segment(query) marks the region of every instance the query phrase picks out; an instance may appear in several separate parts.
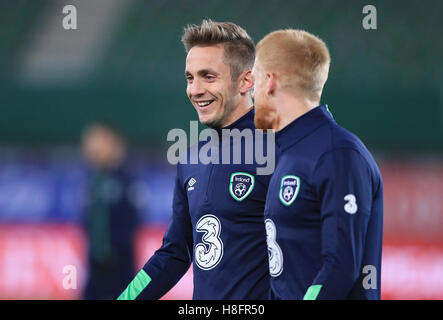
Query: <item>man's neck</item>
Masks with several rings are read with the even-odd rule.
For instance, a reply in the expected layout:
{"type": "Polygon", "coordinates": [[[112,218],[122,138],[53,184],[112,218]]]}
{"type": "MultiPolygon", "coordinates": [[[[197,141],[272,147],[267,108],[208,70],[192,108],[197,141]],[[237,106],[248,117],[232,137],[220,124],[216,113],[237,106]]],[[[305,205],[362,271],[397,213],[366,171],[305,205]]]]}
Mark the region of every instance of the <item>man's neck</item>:
{"type": "Polygon", "coordinates": [[[305,97],[294,96],[288,95],[283,95],[277,103],[277,120],[273,130],[278,131],[282,129],[294,121],[298,118],[311,110],[319,105],[319,101],[309,99],[305,97]]]}
{"type": "Polygon", "coordinates": [[[229,121],[221,127],[225,127],[228,126],[236,121],[242,117],[252,109],[253,105],[252,100],[251,98],[246,98],[246,96],[244,100],[243,98],[238,105],[233,112],[233,113],[229,121]]]}

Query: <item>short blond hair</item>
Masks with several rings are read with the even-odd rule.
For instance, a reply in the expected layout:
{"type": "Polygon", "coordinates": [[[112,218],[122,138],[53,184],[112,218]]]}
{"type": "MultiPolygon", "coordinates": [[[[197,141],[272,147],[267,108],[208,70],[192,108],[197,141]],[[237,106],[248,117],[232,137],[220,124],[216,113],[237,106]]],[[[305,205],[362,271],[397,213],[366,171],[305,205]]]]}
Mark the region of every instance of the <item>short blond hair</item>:
{"type": "Polygon", "coordinates": [[[328,77],[330,58],[329,50],[323,41],[317,37],[303,30],[286,29],[272,32],[263,38],[256,46],[256,55],[260,66],[267,72],[274,72],[281,81],[280,83],[283,90],[292,93],[302,93],[311,98],[320,99],[323,87],[328,77]]]}
{"type": "Polygon", "coordinates": [[[255,58],[255,46],[253,41],[246,31],[236,24],[229,22],[216,22],[209,19],[204,19],[200,25],[189,25],[184,29],[184,33],[181,40],[185,47],[186,52],[189,52],[192,47],[197,46],[208,46],[220,44],[224,46],[224,55],[225,63],[230,64],[231,76],[233,81],[237,80],[241,73],[252,68],[255,58]]]}

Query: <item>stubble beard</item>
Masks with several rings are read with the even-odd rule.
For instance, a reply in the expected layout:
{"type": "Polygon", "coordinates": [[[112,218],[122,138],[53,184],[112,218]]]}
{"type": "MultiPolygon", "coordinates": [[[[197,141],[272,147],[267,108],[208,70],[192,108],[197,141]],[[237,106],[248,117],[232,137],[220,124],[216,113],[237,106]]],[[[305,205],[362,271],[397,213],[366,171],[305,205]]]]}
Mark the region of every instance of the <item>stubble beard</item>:
{"type": "Polygon", "coordinates": [[[257,129],[261,129],[265,131],[272,129],[276,130],[280,121],[280,119],[275,108],[267,104],[263,104],[258,106],[257,108],[257,104],[255,110],[254,122],[257,129]]]}
{"type": "Polygon", "coordinates": [[[229,123],[230,118],[231,114],[235,111],[238,106],[235,102],[233,96],[235,92],[232,88],[229,97],[224,104],[219,106],[219,108],[213,118],[207,120],[207,121],[201,123],[211,128],[216,129],[226,126],[226,123],[229,123]]]}

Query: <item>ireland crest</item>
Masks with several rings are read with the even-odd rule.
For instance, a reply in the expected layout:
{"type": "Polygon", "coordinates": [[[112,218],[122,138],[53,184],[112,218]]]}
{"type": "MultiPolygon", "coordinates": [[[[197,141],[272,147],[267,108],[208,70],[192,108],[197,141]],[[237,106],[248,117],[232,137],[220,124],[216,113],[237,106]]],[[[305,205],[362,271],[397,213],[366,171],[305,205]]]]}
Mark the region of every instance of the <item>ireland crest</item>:
{"type": "Polygon", "coordinates": [[[294,175],[287,175],[282,178],[281,183],[279,194],[280,201],[284,204],[284,205],[289,206],[293,203],[297,196],[299,191],[300,185],[300,178],[294,175]]]}
{"type": "Polygon", "coordinates": [[[250,174],[241,172],[231,173],[231,175],[229,187],[229,191],[231,195],[235,200],[240,201],[244,200],[252,191],[254,187],[255,181],[254,176],[250,174]]]}

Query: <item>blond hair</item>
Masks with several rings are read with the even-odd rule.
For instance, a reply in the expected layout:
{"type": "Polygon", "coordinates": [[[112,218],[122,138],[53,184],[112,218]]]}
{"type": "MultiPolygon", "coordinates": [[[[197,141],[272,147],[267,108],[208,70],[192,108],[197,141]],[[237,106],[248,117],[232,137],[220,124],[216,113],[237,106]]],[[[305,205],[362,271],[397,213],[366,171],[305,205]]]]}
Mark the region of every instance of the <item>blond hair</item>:
{"type": "Polygon", "coordinates": [[[255,47],[253,41],[244,29],[234,23],[228,22],[215,22],[210,19],[204,19],[200,25],[189,25],[184,29],[184,33],[181,40],[185,47],[186,52],[189,52],[192,47],[197,46],[208,46],[220,44],[224,45],[224,62],[230,65],[231,77],[233,81],[237,80],[241,73],[252,68],[255,58],[255,47]]]}
{"type": "Polygon", "coordinates": [[[303,30],[287,29],[272,32],[263,38],[256,46],[257,59],[261,67],[267,72],[274,72],[280,80],[281,87],[288,92],[293,93],[302,93],[313,99],[320,99],[321,93],[328,76],[330,61],[330,56],[328,48],[322,40],[315,36],[303,30]]]}

